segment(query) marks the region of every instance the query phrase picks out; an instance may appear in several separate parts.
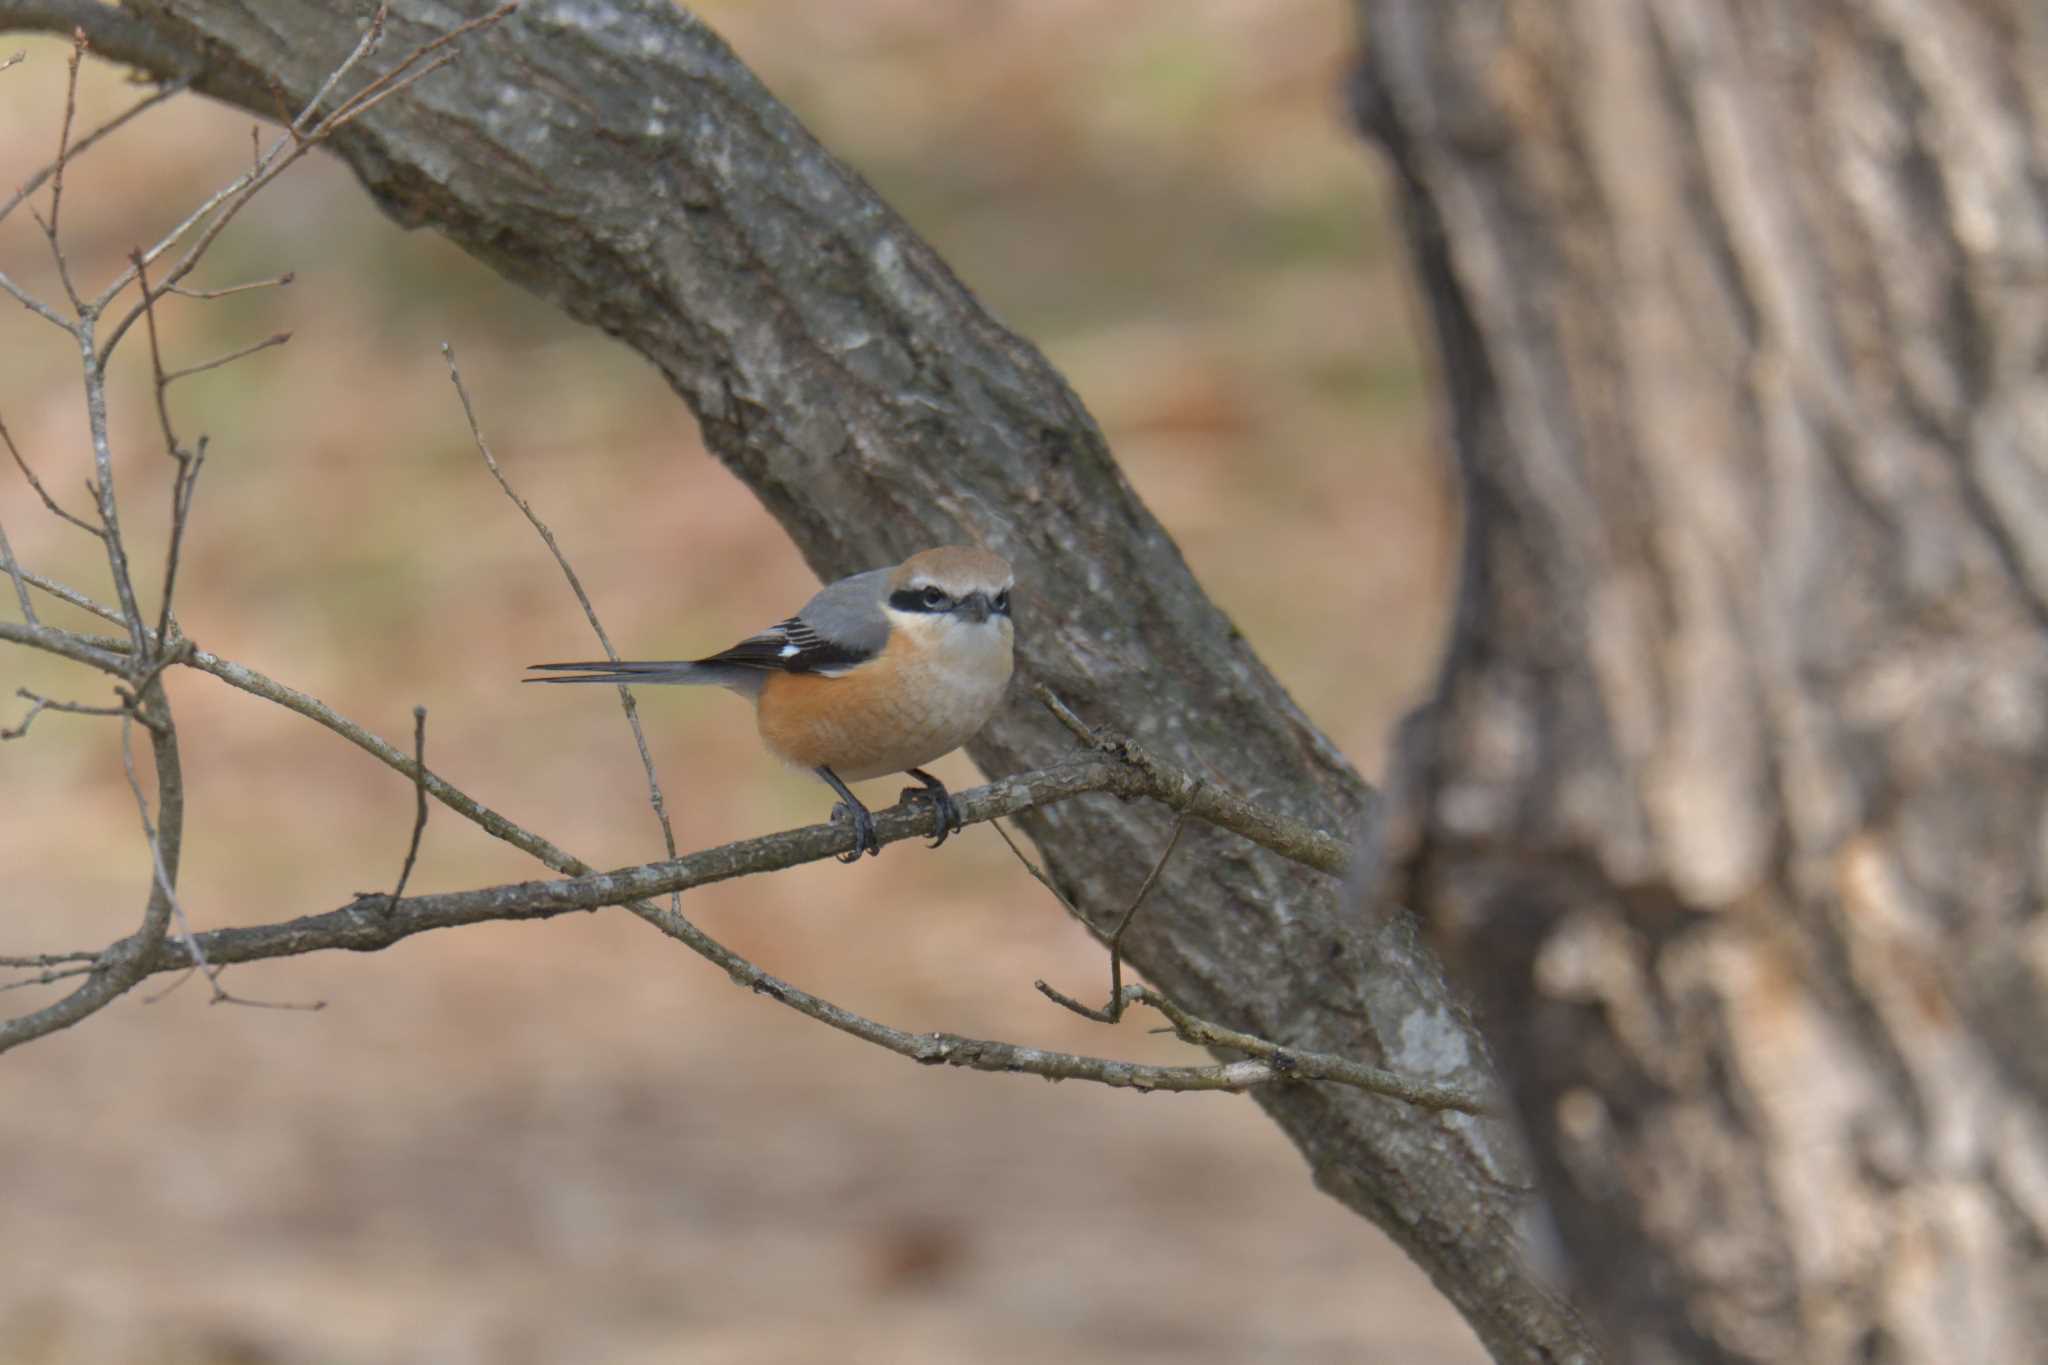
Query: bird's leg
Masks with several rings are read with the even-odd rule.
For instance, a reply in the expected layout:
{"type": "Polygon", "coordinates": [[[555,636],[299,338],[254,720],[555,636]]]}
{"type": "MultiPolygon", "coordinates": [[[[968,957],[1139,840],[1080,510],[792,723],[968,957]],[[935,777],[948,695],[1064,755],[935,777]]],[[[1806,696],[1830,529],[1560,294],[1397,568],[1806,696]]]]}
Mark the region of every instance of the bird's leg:
{"type": "Polygon", "coordinates": [[[843,818],[851,818],[856,834],[856,844],[852,850],[835,855],[842,863],[856,863],[863,852],[879,856],[880,845],[875,832],[871,813],[851,792],[829,766],[820,765],[813,770],[843,798],[833,809],[832,818],[836,823],[843,818]]]}
{"type": "Polygon", "coordinates": [[[921,799],[929,800],[933,806],[935,815],[935,837],[929,847],[936,848],[943,844],[950,833],[962,831],[964,823],[956,804],[942,782],[922,769],[907,769],[908,774],[924,785],[920,788],[904,788],[899,797],[900,802],[921,799]]]}

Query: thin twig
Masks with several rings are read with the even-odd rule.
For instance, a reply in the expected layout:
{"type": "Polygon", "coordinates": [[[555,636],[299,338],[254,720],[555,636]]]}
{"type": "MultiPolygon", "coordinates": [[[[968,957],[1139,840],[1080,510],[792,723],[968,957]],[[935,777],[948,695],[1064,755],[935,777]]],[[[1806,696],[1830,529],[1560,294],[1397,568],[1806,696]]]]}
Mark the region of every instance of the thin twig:
{"type": "Polygon", "coordinates": [[[1478,1115],[1498,1113],[1499,1104],[1459,1086],[1423,1080],[1414,1076],[1364,1064],[1332,1054],[1290,1048],[1191,1015],[1154,990],[1134,984],[1125,991],[1166,1016],[1178,1038],[1195,1045],[1236,1050],[1266,1061],[1293,1079],[1335,1081],[1430,1109],[1446,1109],[1478,1115]]]}
{"type": "Polygon", "coordinates": [[[66,510],[54,500],[21,454],[3,420],[0,420],[0,442],[4,442],[14,461],[45,506],[51,513],[94,536],[104,539],[104,531],[66,510]]]}
{"type": "MultiPolygon", "coordinates": [[[[1095,1022],[1112,1025],[1120,1022],[1125,1006],[1122,945],[1124,937],[1140,907],[1144,904],[1178,846],[1190,812],[1184,807],[1178,813],[1165,847],[1107,938],[1109,951],[1111,988],[1107,1004],[1100,1009],[1090,1007],[1052,987],[1042,979],[1034,982],[1035,988],[1054,1002],[1095,1022]]],[[[1051,891],[1067,910],[1083,923],[1093,927],[1087,916],[1079,913],[1070,901],[1054,887],[1049,878],[1023,855],[1016,843],[1005,835],[1005,841],[1037,880],[1051,891]]]]}
{"type": "MultiPolygon", "coordinates": [[[[296,130],[308,124],[319,107],[331,92],[357,64],[381,45],[389,13],[389,3],[380,3],[373,12],[362,36],[355,47],[313,94],[295,119],[280,107],[280,120],[287,128],[296,130]]],[[[282,87],[273,80],[272,93],[282,106],[284,97],[282,87]]]]}
{"type": "MultiPolygon", "coordinates": [[[[441,349],[476,447],[493,478],[537,532],[553,556],[593,630],[608,660],[617,661],[618,655],[588,595],[550,528],[508,481],[483,436],[451,346],[444,342],[441,349]]],[[[636,744],[648,785],[650,803],[661,830],[666,851],[671,860],[678,856],[678,847],[653,759],[638,717],[637,704],[630,688],[621,684],[617,689],[624,714],[636,744]]],[[[680,914],[680,898],[671,898],[671,911],[680,914]]]]}
{"type": "Polygon", "coordinates": [[[204,465],[209,438],[202,434],[195,449],[189,455],[175,448],[172,453],[178,464],[172,490],[172,523],[167,549],[156,638],[157,643],[156,668],[160,670],[171,659],[168,651],[173,643],[173,619],[172,610],[177,577],[197,479],[204,465]]]}
{"type": "Polygon", "coordinates": [[[217,982],[217,969],[211,967],[198,943],[175,889],[174,880],[166,865],[156,827],[152,821],[148,802],[137,775],[131,740],[133,712],[124,713],[121,735],[121,751],[124,772],[137,806],[158,887],[170,905],[179,938],[185,946],[193,963],[207,976],[217,995],[222,994],[217,982]]]}
{"type": "Polygon", "coordinates": [[[425,705],[416,705],[414,709],[415,729],[415,777],[416,812],[408,847],[396,885],[387,898],[389,907],[395,907],[402,898],[414,868],[428,819],[429,810],[424,779],[424,751],[427,711],[425,705]]]}
{"type": "MultiPolygon", "coordinates": [[[[1164,849],[1109,937],[1112,990],[1107,1004],[1099,1010],[1061,992],[1039,979],[1033,985],[1055,1003],[1094,1022],[1110,1025],[1120,1022],[1130,1004],[1145,1003],[1166,1016],[1176,1037],[1197,1046],[1229,1048],[1262,1059],[1283,1076],[1295,1079],[1333,1080],[1424,1107],[1482,1114],[1493,1111],[1489,1102],[1467,1090],[1369,1066],[1331,1054],[1294,1049],[1192,1016],[1155,989],[1140,984],[1124,985],[1121,974],[1121,944],[1124,935],[1176,849],[1190,812],[1181,810],[1164,849]]],[[[1091,923],[996,822],[996,828],[1027,871],[1082,924],[1091,923]]],[[[1099,735],[1083,726],[1079,733],[1096,749],[1099,735]]],[[[1067,709],[1065,718],[1078,719],[1067,709]]]]}
{"type": "Polygon", "coordinates": [[[90,964],[98,959],[99,954],[91,952],[66,952],[62,953],[15,956],[0,956],[0,969],[28,969],[80,963],[90,964]]]}
{"type": "Polygon", "coordinates": [[[1128,737],[1088,726],[1044,683],[1034,686],[1032,694],[1086,746],[1149,774],[1157,798],[1175,810],[1189,810],[1196,818],[1232,831],[1294,861],[1335,876],[1345,875],[1353,857],[1353,843],[1326,831],[1245,800],[1218,783],[1166,763],[1128,737]]]}
{"type": "MultiPolygon", "coordinates": [[[[182,92],[189,86],[190,77],[179,77],[171,80],[71,145],[65,162],[74,162],[88,149],[141,114],[182,92]]],[[[0,203],[0,220],[4,220],[17,207],[52,177],[58,167],[56,162],[43,167],[20,184],[12,195],[0,203]]]]}
{"type": "Polygon", "coordinates": [[[104,532],[101,538],[118,607],[131,644],[132,664],[138,670],[143,667],[147,629],[136,595],[128,555],[120,526],[105,386],[104,354],[95,358],[93,336],[94,318],[81,316],[76,334],[84,358],[82,378],[94,477],[89,485],[95,501],[97,519],[104,532]]]}
{"type": "Polygon", "coordinates": [[[26,51],[17,51],[7,58],[0,61],[0,71],[4,71],[23,62],[26,57],[26,51]]]}
{"type": "Polygon", "coordinates": [[[4,292],[12,297],[26,309],[75,337],[79,334],[77,327],[39,299],[30,294],[4,272],[0,272],[0,292],[4,292]]]}
{"type": "Polygon", "coordinates": [[[158,292],[200,300],[215,300],[259,289],[288,286],[295,282],[295,272],[287,272],[279,276],[213,290],[188,289],[176,286],[168,286],[158,292]]]}
{"type": "Polygon", "coordinates": [[[15,590],[24,621],[31,626],[41,625],[36,612],[20,567],[5,533],[4,526],[0,526],[0,561],[4,561],[4,565],[15,590]]]}
{"type": "Polygon", "coordinates": [[[279,332],[250,345],[200,364],[169,372],[164,375],[161,382],[166,386],[178,380],[218,368],[266,349],[281,346],[291,341],[293,333],[279,332]]]}
{"type": "Polygon", "coordinates": [[[1179,844],[1189,816],[1189,809],[1183,808],[1178,812],[1169,838],[1157,861],[1142,883],[1109,939],[1112,992],[1110,1009],[1120,1015],[1123,986],[1122,975],[1122,944],[1126,932],[1158,881],[1179,844]]]}
{"type": "MultiPolygon", "coordinates": [[[[1001,821],[990,821],[996,831],[1031,877],[1049,892],[1075,920],[1092,928],[1088,919],[1050,878],[1040,866],[1028,857],[1001,821]]],[[[1112,958],[1112,975],[1113,989],[1109,1008],[1099,1010],[1057,990],[1041,979],[1034,982],[1035,988],[1058,1004],[1095,1022],[1110,1024],[1118,1021],[1110,1011],[1118,1008],[1116,987],[1120,980],[1120,970],[1114,952],[1112,958]]]]}
{"type": "Polygon", "coordinates": [[[94,970],[91,964],[44,970],[32,976],[0,984],[0,992],[53,983],[67,978],[88,975],[94,970]]]}
{"type": "MultiPolygon", "coordinates": [[[[149,288],[147,269],[138,248],[129,257],[140,281],[159,419],[168,455],[177,463],[171,494],[171,530],[167,550],[156,637],[158,667],[167,658],[174,596],[183,543],[197,481],[205,461],[208,439],[203,434],[194,450],[187,450],[177,438],[168,408],[167,388],[177,376],[164,371],[156,318],[156,298],[149,288]]],[[[244,350],[258,350],[288,337],[288,333],[244,350]]],[[[204,369],[237,358],[230,356],[197,368],[204,369]]]]}
{"type": "MultiPolygon", "coordinates": [[[[389,96],[418,83],[460,54],[450,53],[415,69],[421,58],[469,34],[498,23],[518,7],[514,3],[458,25],[417,48],[395,68],[376,79],[324,118],[312,122],[318,101],[376,45],[382,25],[374,22],[355,48],[279,140],[246,171],[210,197],[146,251],[142,258],[151,264],[194,230],[198,234],[156,287],[162,293],[182,283],[241,209],[260,191],[311,150],[389,96]]],[[[101,368],[143,309],[138,302],[116,324],[98,351],[101,368]]],[[[95,310],[104,308],[138,275],[132,268],[116,278],[94,301],[95,310]]]]}
{"type": "MultiPolygon", "coordinates": [[[[167,290],[176,286],[242,204],[313,145],[302,133],[302,125],[311,120],[319,101],[351,68],[379,44],[387,6],[381,5],[357,45],[328,78],[296,120],[279,111],[288,132],[266,153],[259,151],[248,170],[218,190],[144,252],[144,260],[153,263],[201,222],[208,222],[208,231],[160,287],[167,290]],[[209,221],[209,215],[224,204],[230,206],[209,221]]],[[[96,311],[105,308],[136,276],[132,270],[116,277],[94,302],[96,311]]],[[[130,310],[108,340],[102,361],[137,317],[138,310],[130,310]]]]}
{"type": "Polygon", "coordinates": [[[114,625],[123,624],[115,610],[62,583],[23,567],[19,574],[29,585],[114,625]]]}
{"type": "Polygon", "coordinates": [[[25,736],[36,716],[45,710],[63,713],[96,716],[126,716],[129,708],[122,706],[98,706],[55,700],[33,692],[26,688],[16,690],[17,697],[30,702],[31,706],[17,726],[7,729],[0,729],[0,741],[12,740],[25,736]]]}
{"type": "Polygon", "coordinates": [[[519,9],[517,0],[510,0],[487,13],[460,24],[417,48],[398,65],[346,101],[316,127],[314,136],[325,136],[344,124],[355,119],[398,90],[415,83],[460,54],[447,53],[416,72],[409,70],[424,58],[472,33],[496,25],[519,9]]]}
{"type": "MultiPolygon", "coordinates": [[[[132,749],[130,720],[151,724],[137,707],[124,713],[121,747],[124,771],[135,800],[152,861],[157,886],[170,905],[176,928],[175,941],[187,955],[188,964],[205,977],[211,990],[210,1003],[293,1011],[317,1011],[325,1007],[324,1001],[302,1003],[265,1001],[238,996],[225,990],[219,982],[226,965],[210,963],[175,890],[156,826],[152,823],[148,802],[138,779],[132,749]]],[[[181,981],[145,1002],[153,1004],[168,995],[181,981]]]]}
{"type": "Polygon", "coordinates": [[[131,249],[129,259],[139,279],[154,380],[154,397],[161,430],[168,452],[175,458],[184,459],[168,409],[166,391],[168,384],[163,365],[155,309],[156,294],[151,292],[141,248],[131,249]]]}
{"type": "Polygon", "coordinates": [[[60,281],[74,312],[84,314],[83,302],[72,280],[68,261],[62,251],[59,238],[64,172],[71,154],[70,135],[76,112],[76,99],[79,70],[88,43],[83,29],[74,29],[72,50],[68,62],[66,95],[57,153],[53,166],[49,212],[46,220],[37,216],[55,261],[60,281]]]}

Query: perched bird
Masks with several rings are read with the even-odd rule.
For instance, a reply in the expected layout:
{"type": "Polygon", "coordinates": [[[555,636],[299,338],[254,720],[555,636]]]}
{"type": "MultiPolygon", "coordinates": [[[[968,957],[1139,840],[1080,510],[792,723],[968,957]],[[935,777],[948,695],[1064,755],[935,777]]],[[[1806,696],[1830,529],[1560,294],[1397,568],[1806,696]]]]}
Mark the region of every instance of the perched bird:
{"type": "Polygon", "coordinates": [[[824,587],[795,615],[717,654],[691,661],[540,663],[533,670],[576,675],[533,679],[529,682],[719,685],[753,699],[760,736],[774,756],[814,772],[837,792],[856,829],[856,847],[838,857],[848,864],[880,850],[870,812],[845,785],[901,771],[920,781],[922,788],[905,788],[901,799],[926,798],[934,805],[935,848],[963,824],[949,792],[921,766],[953,751],[978,732],[999,704],[1012,674],[1014,634],[1010,611],[1011,567],[999,556],[973,547],[945,546],[919,552],[897,566],[852,575],[824,587]]]}

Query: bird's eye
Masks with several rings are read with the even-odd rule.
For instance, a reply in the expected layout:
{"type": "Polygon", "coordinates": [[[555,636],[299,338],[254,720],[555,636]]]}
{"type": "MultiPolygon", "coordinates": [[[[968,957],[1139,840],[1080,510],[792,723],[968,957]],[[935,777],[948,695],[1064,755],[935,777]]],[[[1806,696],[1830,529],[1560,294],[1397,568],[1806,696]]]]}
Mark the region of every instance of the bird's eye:
{"type": "Polygon", "coordinates": [[[1008,588],[997,593],[993,601],[993,606],[995,611],[1002,614],[1008,614],[1010,609],[1010,594],[1008,588]]]}
{"type": "Polygon", "coordinates": [[[934,586],[928,586],[923,590],[922,599],[923,605],[930,610],[940,610],[950,604],[950,598],[944,591],[934,586]]]}

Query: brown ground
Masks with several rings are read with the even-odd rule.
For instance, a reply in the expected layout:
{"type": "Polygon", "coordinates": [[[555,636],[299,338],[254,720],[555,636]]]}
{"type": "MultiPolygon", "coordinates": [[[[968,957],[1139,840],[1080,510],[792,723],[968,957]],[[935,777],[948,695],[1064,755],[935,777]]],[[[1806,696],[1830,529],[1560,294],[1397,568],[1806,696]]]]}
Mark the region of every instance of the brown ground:
{"type": "MultiPolygon", "coordinates": [[[[0,1059],[0,1362],[1473,1361],[1480,1353],[1451,1312],[1377,1232],[1310,1188],[1300,1158],[1244,1098],[1156,1096],[920,1069],[751,998],[621,913],[443,934],[370,958],[332,956],[235,970],[236,992],[328,1006],[316,1015],[208,1005],[201,987],[134,1001],[0,1059]]],[[[935,240],[986,301],[1062,364],[1194,567],[1308,709],[1370,771],[1389,719],[1426,670],[1438,627],[1446,524],[1403,291],[1369,160],[1337,127],[1332,81],[1348,37],[1341,5],[1205,0],[1040,0],[1033,4],[723,2],[702,7],[768,80],[935,240]]],[[[414,702],[430,707],[430,761],[460,786],[600,865],[658,853],[629,740],[606,695],[514,686],[524,662],[590,653],[586,632],[544,553],[475,460],[435,346],[454,342],[501,460],[559,533],[623,649],[660,656],[714,648],[800,603],[812,580],[771,521],[699,447],[688,415],[635,356],[563,321],[430,237],[391,229],[332,165],[303,166],[223,241],[207,283],[297,269],[292,289],[166,311],[172,364],[188,364],[286,327],[293,344],[179,386],[180,421],[214,438],[179,600],[188,632],[403,742],[414,702]]],[[[693,894],[696,919],[786,977],[892,1022],[1136,1056],[1182,1055],[1131,1023],[1111,1034],[1054,1012],[1029,987],[1038,975],[1095,995],[1102,956],[981,829],[934,857],[907,845],[852,872],[830,864],[693,894]]],[[[325,733],[195,674],[172,678],[192,796],[183,896],[203,926],[322,910],[394,877],[412,814],[405,784],[325,733]]],[[[147,878],[111,722],[48,714],[0,755],[0,953],[88,947],[130,926],[147,878]]],[[[246,157],[247,119],[181,100],[80,165],[64,204],[65,241],[91,281],[246,157]]],[[[651,694],[643,708],[687,847],[820,818],[826,794],[755,755],[739,704],[721,694],[651,694]]],[[[75,364],[54,328],[0,310],[0,414],[62,498],[84,478],[75,364]]],[[[15,184],[54,146],[62,48],[12,41],[30,60],[0,76],[0,184],[15,184]]],[[[145,583],[161,557],[165,473],[129,349],[117,400],[121,492],[145,583]]],[[[104,594],[104,566],[5,472],[0,519],[26,562],[104,594]]],[[[414,889],[453,889],[538,871],[443,812],[432,821],[414,889]]],[[[98,679],[8,650],[0,683],[99,701],[98,679]]],[[[56,289],[31,221],[0,226],[0,270],[50,297],[56,289]]],[[[134,95],[94,70],[80,116],[91,121],[134,95]]],[[[9,1011],[50,998],[39,988],[0,996],[9,1011]]]]}

